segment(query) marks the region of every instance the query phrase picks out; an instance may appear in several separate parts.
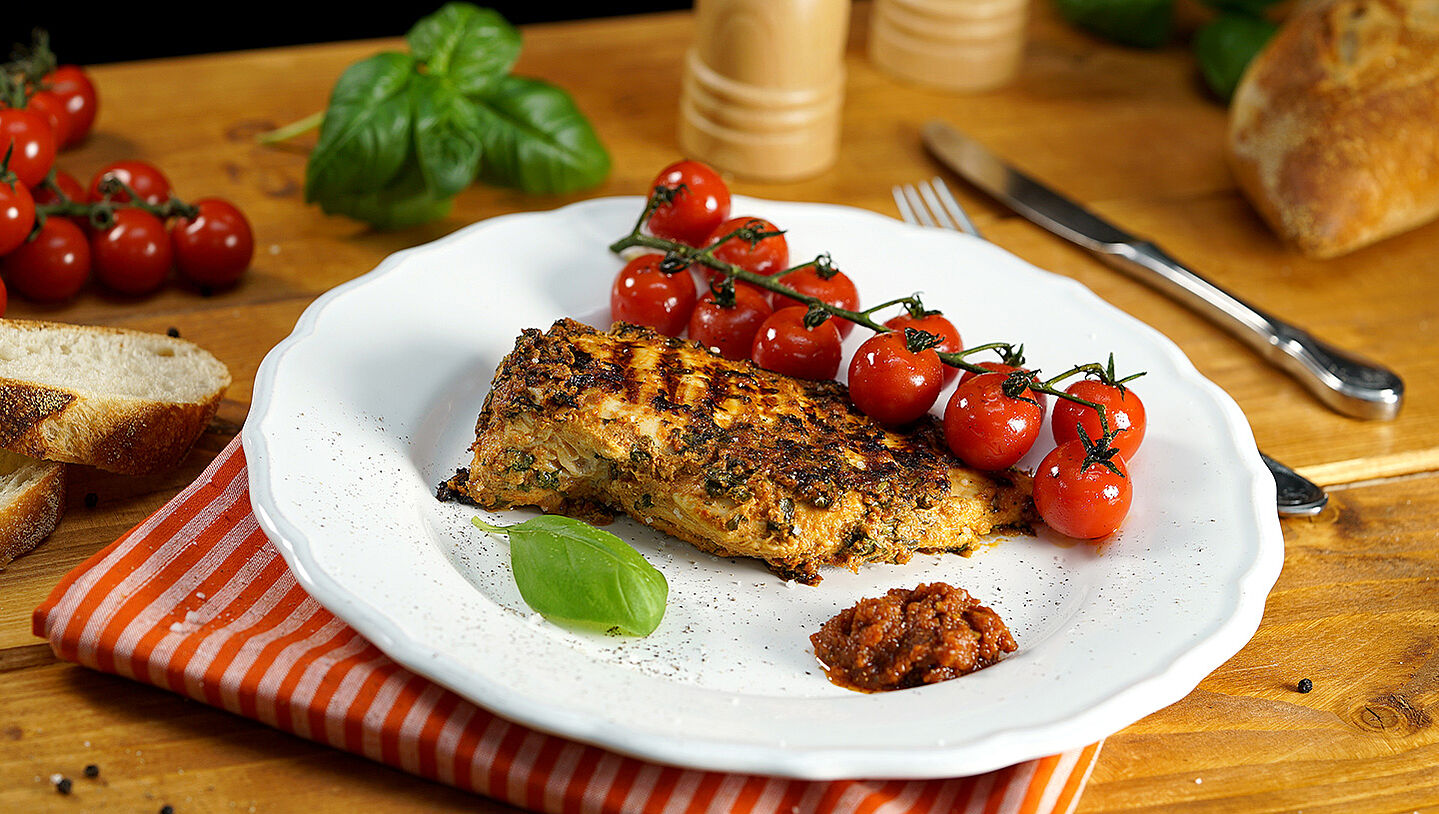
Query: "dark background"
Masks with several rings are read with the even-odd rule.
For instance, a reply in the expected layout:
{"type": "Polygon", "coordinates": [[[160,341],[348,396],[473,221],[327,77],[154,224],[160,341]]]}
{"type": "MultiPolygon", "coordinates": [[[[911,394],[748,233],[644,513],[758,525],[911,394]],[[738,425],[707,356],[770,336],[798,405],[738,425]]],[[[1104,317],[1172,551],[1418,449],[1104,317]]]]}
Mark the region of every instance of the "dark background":
{"type": "MultiPolygon", "coordinates": [[[[402,36],[414,22],[443,5],[442,0],[413,3],[317,3],[301,0],[285,3],[274,0],[251,0],[242,3],[212,4],[197,2],[143,2],[63,3],[56,0],[7,0],[0,15],[0,59],[7,58],[14,43],[29,43],[32,30],[39,26],[49,31],[52,48],[62,63],[92,64],[274,46],[396,36],[402,36]]],[[[622,15],[692,7],[692,3],[679,0],[622,0],[618,2],[479,1],[475,4],[496,9],[513,24],[622,15]]]]}

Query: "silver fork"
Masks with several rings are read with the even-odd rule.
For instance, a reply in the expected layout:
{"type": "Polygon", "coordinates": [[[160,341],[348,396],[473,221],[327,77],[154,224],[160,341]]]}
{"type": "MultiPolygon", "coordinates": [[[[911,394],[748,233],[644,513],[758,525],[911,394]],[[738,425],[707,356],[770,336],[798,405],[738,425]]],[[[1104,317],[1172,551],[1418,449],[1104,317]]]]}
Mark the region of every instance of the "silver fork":
{"type": "MultiPolygon", "coordinates": [[[[902,219],[908,223],[937,228],[946,228],[982,237],[971,219],[940,177],[936,177],[916,185],[896,185],[891,190],[902,219]]],[[[1275,479],[1277,508],[1280,514],[1312,516],[1320,512],[1327,504],[1328,496],[1321,488],[1293,470],[1260,451],[1261,457],[1275,479]]]]}

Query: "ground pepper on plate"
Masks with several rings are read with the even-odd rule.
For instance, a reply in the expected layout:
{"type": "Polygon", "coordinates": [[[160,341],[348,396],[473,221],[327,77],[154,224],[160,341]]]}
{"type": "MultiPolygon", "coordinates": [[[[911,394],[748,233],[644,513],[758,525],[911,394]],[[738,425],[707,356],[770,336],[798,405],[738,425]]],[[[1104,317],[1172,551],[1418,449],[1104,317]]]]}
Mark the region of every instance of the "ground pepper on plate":
{"type": "Polygon", "coordinates": [[[810,639],[832,682],[857,691],[873,692],[909,688],[956,678],[995,663],[1005,654],[1018,648],[1007,626],[993,610],[984,606],[961,589],[941,582],[922,584],[913,589],[894,588],[881,597],[863,599],[831,618],[810,639]]]}

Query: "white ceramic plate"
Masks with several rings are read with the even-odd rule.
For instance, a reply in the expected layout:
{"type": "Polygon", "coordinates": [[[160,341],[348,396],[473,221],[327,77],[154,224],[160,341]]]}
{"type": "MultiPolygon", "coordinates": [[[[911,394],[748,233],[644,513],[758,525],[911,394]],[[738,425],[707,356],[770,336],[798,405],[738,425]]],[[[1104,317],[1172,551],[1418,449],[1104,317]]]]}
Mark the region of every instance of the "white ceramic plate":
{"type": "MultiPolygon", "coordinates": [[[[319,297],[258,370],[253,410],[243,432],[255,512],[307,591],[401,664],[514,721],[639,757],[692,767],[808,778],[957,776],[978,773],[1092,742],[1184,696],[1252,637],[1283,558],[1272,485],[1241,411],[1164,337],[1107,304],[1073,281],[1043,272],[983,241],[846,207],[735,199],[734,213],[764,216],[786,229],[795,261],[828,251],[871,302],[920,291],[955,320],[968,343],[1023,341],[1030,363],[1050,372],[1115,353],[1121,369],[1148,371],[1134,386],[1148,406],[1149,434],[1132,467],[1136,499],[1124,529],[1101,549],[1041,536],[1009,538],[972,556],[920,556],[907,565],[829,572],[817,588],[785,583],[753,561],[715,558],[622,518],[612,527],[666,574],[671,590],[666,617],[657,631],[643,640],[576,633],[546,623],[522,604],[509,573],[506,543],[472,528],[473,509],[434,499],[434,486],[463,464],[493,371],[523,327],[546,327],[563,315],[606,327],[609,284],[621,263],[605,246],[628,231],[643,202],[629,198],[595,200],[554,211],[501,216],[388,258],[374,271],[319,297]],[[938,579],[964,588],[1002,614],[1020,649],[990,669],[941,684],[890,693],[860,694],[831,685],[817,665],[807,637],[832,615],[863,597],[938,579]]],[[[1032,468],[1051,444],[1043,439],[1023,465],[1032,468]]]]}

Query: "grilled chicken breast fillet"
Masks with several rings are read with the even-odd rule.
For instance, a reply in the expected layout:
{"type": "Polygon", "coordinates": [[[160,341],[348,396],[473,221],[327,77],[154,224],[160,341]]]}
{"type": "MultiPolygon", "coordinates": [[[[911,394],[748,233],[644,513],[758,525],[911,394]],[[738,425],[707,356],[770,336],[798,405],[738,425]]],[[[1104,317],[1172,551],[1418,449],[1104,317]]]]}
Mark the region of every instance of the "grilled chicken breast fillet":
{"type": "Polygon", "coordinates": [[[968,551],[994,529],[1025,529],[1032,516],[1028,479],[1017,472],[983,473],[967,469],[946,449],[938,421],[928,417],[907,433],[886,430],[853,408],[843,384],[795,379],[720,357],[696,344],[623,323],[605,333],[571,320],[560,320],[546,333],[526,329],[500,366],[478,421],[472,463],[440,487],[437,494],[492,510],[526,506],[606,523],[619,511],[716,555],[759,558],[781,576],[814,585],[821,567],[906,562],[914,551],[968,551]]]}

